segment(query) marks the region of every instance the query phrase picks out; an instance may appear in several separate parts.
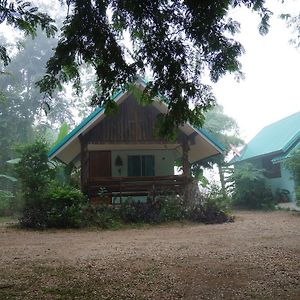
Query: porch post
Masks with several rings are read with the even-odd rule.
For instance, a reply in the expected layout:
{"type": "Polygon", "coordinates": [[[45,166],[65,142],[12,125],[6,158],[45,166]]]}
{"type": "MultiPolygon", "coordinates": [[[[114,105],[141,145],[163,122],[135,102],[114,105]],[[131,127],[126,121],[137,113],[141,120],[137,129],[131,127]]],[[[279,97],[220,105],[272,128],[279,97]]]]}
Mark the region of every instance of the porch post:
{"type": "Polygon", "coordinates": [[[87,148],[84,142],[82,135],[78,135],[79,139],[81,148],[81,186],[81,191],[85,193],[87,192],[87,186],[88,168],[88,155],[87,148]]]}
{"type": "Polygon", "coordinates": [[[190,149],[187,138],[184,138],[182,144],[182,156],[183,170],[183,174],[187,181],[190,177],[191,173],[190,168],[190,163],[188,159],[188,153],[190,149]]]}

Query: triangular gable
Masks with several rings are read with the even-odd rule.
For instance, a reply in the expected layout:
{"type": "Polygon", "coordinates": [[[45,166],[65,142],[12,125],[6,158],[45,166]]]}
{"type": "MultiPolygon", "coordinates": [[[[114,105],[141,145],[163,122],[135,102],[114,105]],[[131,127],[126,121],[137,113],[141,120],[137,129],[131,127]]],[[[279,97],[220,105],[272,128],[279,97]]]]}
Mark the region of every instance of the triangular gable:
{"type": "MultiPolygon", "coordinates": [[[[80,154],[81,148],[79,138],[79,136],[88,132],[89,131],[105,118],[104,109],[102,108],[98,108],[92,113],[77,126],[59,143],[55,146],[49,151],[48,155],[50,159],[56,158],[66,163],[73,161],[80,154]]],[[[201,139],[203,145],[202,146],[203,151],[207,151],[210,155],[216,155],[222,153],[224,149],[223,145],[212,136],[205,130],[201,128],[195,128],[190,125],[186,123],[180,129],[188,134],[196,133],[197,139],[196,144],[201,142],[198,140],[201,139]]],[[[113,100],[119,105],[122,101],[128,97],[130,93],[126,91],[120,91],[113,96],[113,100]]],[[[166,104],[160,101],[155,101],[149,105],[154,105],[161,113],[165,113],[167,110],[166,104]]],[[[192,156],[195,158],[197,157],[197,150],[195,146],[191,151],[192,156]]],[[[138,84],[140,84],[143,89],[145,86],[145,81],[140,82],[139,80],[138,84]]],[[[198,157],[205,158],[201,157],[203,153],[198,157]]]]}

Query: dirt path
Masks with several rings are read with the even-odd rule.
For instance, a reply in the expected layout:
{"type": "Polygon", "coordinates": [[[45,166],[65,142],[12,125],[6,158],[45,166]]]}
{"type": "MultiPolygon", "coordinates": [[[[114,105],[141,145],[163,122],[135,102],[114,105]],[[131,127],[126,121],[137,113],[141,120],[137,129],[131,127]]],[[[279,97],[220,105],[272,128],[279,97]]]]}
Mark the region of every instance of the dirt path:
{"type": "Polygon", "coordinates": [[[145,228],[114,231],[52,231],[40,232],[19,230],[0,225],[0,299],[300,299],[300,213],[285,212],[281,211],[266,213],[239,212],[235,223],[216,225],[183,225],[177,224],[145,228]]]}

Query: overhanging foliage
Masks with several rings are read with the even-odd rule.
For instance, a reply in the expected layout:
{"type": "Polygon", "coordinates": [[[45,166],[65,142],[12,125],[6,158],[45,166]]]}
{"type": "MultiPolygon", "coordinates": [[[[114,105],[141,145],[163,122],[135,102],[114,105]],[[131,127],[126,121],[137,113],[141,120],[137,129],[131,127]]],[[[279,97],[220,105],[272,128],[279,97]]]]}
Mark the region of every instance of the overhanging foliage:
{"type": "Polygon", "coordinates": [[[165,134],[173,128],[187,121],[194,125],[198,126],[203,124],[203,111],[214,104],[214,98],[209,86],[203,83],[202,79],[203,71],[207,68],[213,81],[217,81],[219,77],[228,72],[234,72],[240,75],[240,64],[237,59],[243,51],[242,45],[231,37],[239,30],[239,24],[228,16],[228,11],[233,7],[244,5],[260,14],[261,18],[260,32],[263,34],[267,32],[270,13],[264,6],[264,0],[214,0],[206,1],[176,0],[172,1],[164,0],[127,1],[109,0],[86,1],[74,0],[68,0],[69,13],[64,23],[61,36],[55,54],[49,61],[47,67],[47,73],[39,83],[42,92],[46,92],[51,95],[54,90],[62,87],[62,83],[71,81],[76,89],[80,92],[80,67],[84,62],[94,67],[96,75],[96,84],[99,92],[92,97],[94,104],[104,105],[110,108],[115,105],[110,98],[117,88],[135,80],[137,74],[144,74],[147,70],[151,71],[153,79],[147,85],[145,92],[149,99],[160,93],[169,100],[169,112],[160,124],[161,134],[165,134]],[[129,33],[132,45],[127,48],[124,44],[124,33],[129,33]],[[192,101],[193,107],[188,105],[192,101]]]}

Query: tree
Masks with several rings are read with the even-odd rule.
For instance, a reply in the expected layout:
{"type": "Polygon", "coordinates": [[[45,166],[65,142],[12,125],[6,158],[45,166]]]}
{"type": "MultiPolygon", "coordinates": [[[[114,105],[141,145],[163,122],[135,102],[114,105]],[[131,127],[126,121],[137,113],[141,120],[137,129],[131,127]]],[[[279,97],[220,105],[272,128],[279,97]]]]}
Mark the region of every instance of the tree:
{"type": "MultiPolygon", "coordinates": [[[[27,1],[21,0],[14,1],[0,0],[0,24],[6,21],[7,25],[12,26],[22,31],[27,35],[36,36],[36,32],[39,25],[46,33],[47,37],[55,36],[54,35],[57,29],[53,24],[54,20],[51,19],[47,14],[39,12],[37,7],[31,5],[31,3],[27,1]]],[[[3,61],[4,66],[8,65],[10,61],[10,57],[8,56],[6,47],[0,44],[0,61],[3,61]]]]}
{"type": "Polygon", "coordinates": [[[228,11],[233,7],[244,5],[260,14],[261,18],[260,31],[263,34],[267,32],[270,13],[264,6],[264,0],[211,0],[207,1],[179,0],[170,1],[166,0],[125,1],[109,0],[86,1],[74,0],[66,0],[69,7],[69,13],[64,23],[61,36],[54,55],[47,64],[47,73],[39,83],[42,92],[46,92],[51,95],[55,89],[61,88],[63,83],[71,81],[76,89],[80,92],[80,66],[84,63],[93,66],[97,77],[96,82],[99,92],[94,94],[93,99],[94,104],[104,105],[108,111],[115,107],[115,103],[111,99],[112,94],[118,89],[135,80],[137,74],[144,74],[150,70],[153,79],[149,81],[143,95],[143,100],[148,102],[159,93],[168,100],[169,111],[162,120],[160,126],[160,134],[167,135],[174,128],[186,121],[198,126],[203,124],[203,111],[212,106],[215,101],[210,87],[202,82],[202,76],[205,70],[209,71],[212,81],[217,81],[219,77],[228,72],[240,74],[240,65],[238,58],[243,51],[242,45],[233,39],[233,35],[239,30],[239,24],[228,16],[228,11]],[[130,36],[131,42],[130,47],[125,47],[124,37],[127,32],[130,36]],[[192,101],[193,107],[189,106],[192,101]]]}
{"type": "Polygon", "coordinates": [[[221,155],[212,159],[210,164],[216,164],[218,169],[223,197],[226,198],[227,196],[226,190],[225,169],[227,164],[225,159],[231,149],[232,145],[239,146],[245,143],[243,141],[239,136],[239,129],[238,125],[234,119],[230,117],[225,114],[222,106],[218,105],[212,109],[205,114],[205,119],[204,128],[217,138],[225,147],[224,155],[221,155]]]}
{"type": "MultiPolygon", "coordinates": [[[[0,168],[4,174],[10,171],[6,161],[14,157],[12,147],[16,144],[27,143],[34,140],[34,132],[38,129],[40,133],[44,133],[46,128],[56,128],[67,119],[69,124],[72,124],[73,117],[69,106],[68,101],[63,92],[57,92],[54,94],[55,98],[52,102],[52,113],[48,115],[47,119],[43,119],[44,112],[40,109],[43,102],[43,98],[35,84],[35,83],[44,73],[47,60],[51,57],[53,51],[52,49],[57,43],[57,39],[47,39],[43,34],[38,34],[34,41],[30,36],[20,42],[22,48],[13,52],[17,51],[11,63],[5,69],[6,74],[2,74],[0,84],[0,90],[5,97],[0,103],[0,146],[1,150],[0,155],[0,168]],[[44,122],[37,122],[40,120],[44,122]]],[[[5,42],[2,42],[5,46],[5,42]]]]}
{"type": "Polygon", "coordinates": [[[265,178],[264,174],[265,170],[258,168],[252,163],[242,163],[235,165],[234,169],[229,176],[229,180],[231,184],[232,192],[233,203],[238,207],[248,208],[253,209],[273,209],[275,204],[273,196],[271,191],[269,187],[267,187],[265,178]]]}
{"type": "Polygon", "coordinates": [[[282,14],[281,17],[283,19],[286,21],[288,27],[292,29],[294,35],[290,40],[291,44],[295,45],[295,47],[300,48],[300,14],[296,15],[286,14],[282,14]]]}
{"type": "Polygon", "coordinates": [[[299,147],[295,149],[294,149],[285,161],[284,164],[288,170],[289,169],[292,173],[294,178],[295,184],[296,197],[298,201],[297,201],[300,206],[300,149],[299,147]]]}

